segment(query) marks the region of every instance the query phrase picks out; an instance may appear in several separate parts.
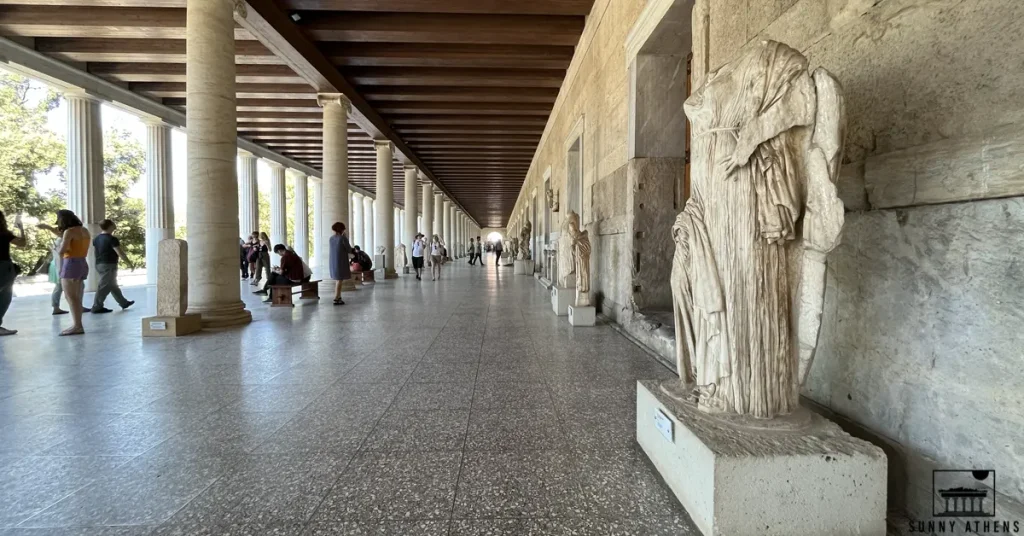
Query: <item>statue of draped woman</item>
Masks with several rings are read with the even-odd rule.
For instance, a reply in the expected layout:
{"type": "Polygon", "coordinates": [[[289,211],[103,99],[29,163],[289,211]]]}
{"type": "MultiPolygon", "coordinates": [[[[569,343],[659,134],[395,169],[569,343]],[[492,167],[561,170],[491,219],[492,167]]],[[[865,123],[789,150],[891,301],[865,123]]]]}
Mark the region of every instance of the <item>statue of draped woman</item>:
{"type": "Polygon", "coordinates": [[[590,285],[590,268],[591,246],[588,231],[580,229],[579,215],[570,210],[567,215],[567,229],[572,261],[571,273],[575,275],[576,291],[575,307],[586,307],[591,306],[590,285]]]}
{"type": "Polygon", "coordinates": [[[775,41],[766,41],[745,51],[737,60],[708,75],[706,82],[687,99],[684,110],[692,125],[691,197],[671,228],[675,250],[671,275],[677,340],[677,362],[681,381],[673,388],[704,410],[768,418],[790,413],[798,407],[798,393],[814,353],[823,303],[826,254],[837,245],[845,216],[836,189],[845,133],[845,112],[841,86],[829,72],[819,68],[810,74],[806,58],[794,49],[775,41]]]}

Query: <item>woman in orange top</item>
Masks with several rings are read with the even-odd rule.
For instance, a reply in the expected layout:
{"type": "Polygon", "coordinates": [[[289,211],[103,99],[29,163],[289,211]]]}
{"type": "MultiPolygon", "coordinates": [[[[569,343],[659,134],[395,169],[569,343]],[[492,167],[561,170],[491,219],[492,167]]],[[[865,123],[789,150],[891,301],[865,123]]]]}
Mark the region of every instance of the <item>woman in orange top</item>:
{"type": "Polygon", "coordinates": [[[61,258],[61,263],[59,273],[63,290],[70,309],[73,322],[73,326],[61,332],[61,336],[84,334],[84,328],[82,324],[83,308],[84,280],[88,277],[89,267],[86,259],[91,242],[91,236],[78,217],[71,210],[59,210],[57,214],[56,227],[62,235],[62,240],[58,252],[61,258]]]}

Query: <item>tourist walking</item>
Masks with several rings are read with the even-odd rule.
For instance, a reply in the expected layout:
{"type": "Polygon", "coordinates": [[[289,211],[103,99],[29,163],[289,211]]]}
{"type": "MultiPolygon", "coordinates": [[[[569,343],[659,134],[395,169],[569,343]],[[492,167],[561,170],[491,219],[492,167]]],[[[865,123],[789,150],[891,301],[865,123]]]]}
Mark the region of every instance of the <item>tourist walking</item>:
{"type": "Polygon", "coordinates": [[[48,231],[54,235],[53,241],[51,245],[51,259],[48,270],[48,281],[54,285],[51,295],[52,315],[54,316],[68,314],[68,311],[60,309],[60,302],[63,295],[63,290],[59,275],[61,259],[59,253],[59,249],[62,239],[60,231],[56,227],[43,223],[39,223],[36,227],[42,230],[48,231]]]}
{"type": "Polygon", "coordinates": [[[240,251],[240,261],[241,279],[244,281],[249,278],[249,264],[248,257],[249,249],[247,241],[240,237],[239,241],[240,251]]]}
{"type": "Polygon", "coordinates": [[[0,211],[0,336],[7,336],[16,334],[17,330],[8,329],[3,327],[3,322],[5,315],[8,310],[13,298],[13,288],[15,280],[20,271],[13,261],[10,249],[12,245],[20,248],[26,246],[25,233],[21,223],[20,215],[16,218],[14,224],[21,236],[16,236],[9,228],[4,213],[0,211]]]}
{"type": "Polygon", "coordinates": [[[256,271],[256,263],[259,257],[259,235],[258,231],[253,231],[246,241],[246,258],[248,265],[248,273],[251,278],[253,278],[251,285],[255,285],[256,271]]]}
{"type": "Polygon", "coordinates": [[[502,241],[499,239],[495,242],[493,250],[496,258],[495,266],[500,266],[500,261],[502,254],[503,250],[502,241]]]}
{"type": "Polygon", "coordinates": [[[437,234],[434,234],[430,246],[431,263],[432,273],[432,281],[438,280],[441,276],[441,266],[444,260],[444,246],[440,238],[437,234]]]}
{"type": "Polygon", "coordinates": [[[84,280],[89,276],[89,268],[87,257],[91,242],[91,236],[78,217],[71,210],[59,210],[57,214],[56,228],[62,233],[62,241],[58,252],[61,259],[61,265],[59,274],[63,288],[64,295],[68,303],[73,322],[71,327],[61,332],[60,336],[79,335],[85,333],[82,322],[83,308],[84,280]]]}
{"type": "Polygon", "coordinates": [[[468,257],[469,257],[468,264],[473,265],[475,264],[475,240],[470,237],[469,242],[467,249],[468,257]]]}
{"type": "Polygon", "coordinates": [[[334,305],[345,305],[341,296],[343,281],[351,279],[352,275],[349,263],[352,247],[347,236],[348,234],[345,224],[336,221],[331,228],[334,234],[330,239],[329,266],[330,277],[336,281],[335,288],[334,305]]]}
{"type": "Polygon", "coordinates": [[[474,248],[474,255],[477,262],[483,267],[485,263],[482,259],[483,247],[482,241],[480,236],[477,236],[474,248]]]}
{"type": "Polygon", "coordinates": [[[421,276],[424,265],[424,254],[426,247],[423,233],[416,233],[412,246],[412,262],[417,280],[422,280],[421,276]]]}
{"type": "Polygon", "coordinates": [[[255,266],[255,280],[250,284],[258,286],[265,272],[267,279],[269,279],[272,267],[270,257],[271,245],[269,237],[265,232],[260,232],[258,235],[257,249],[258,253],[255,266]]]}
{"type": "Polygon", "coordinates": [[[112,295],[122,310],[126,310],[136,302],[125,299],[117,282],[119,260],[124,260],[129,269],[133,269],[122,249],[119,239],[112,234],[116,229],[116,225],[111,219],[105,219],[100,224],[101,233],[93,239],[96,272],[99,279],[98,286],[90,312],[94,314],[100,314],[112,312],[112,310],[104,307],[106,296],[112,295]]]}

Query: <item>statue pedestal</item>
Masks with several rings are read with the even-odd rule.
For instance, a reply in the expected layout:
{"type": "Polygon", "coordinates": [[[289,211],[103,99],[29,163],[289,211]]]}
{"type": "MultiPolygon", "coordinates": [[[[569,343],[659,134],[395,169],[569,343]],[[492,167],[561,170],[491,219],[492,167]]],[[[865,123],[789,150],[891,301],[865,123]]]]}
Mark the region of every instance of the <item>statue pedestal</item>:
{"type": "Polygon", "coordinates": [[[570,324],[575,327],[591,327],[596,325],[596,309],[594,306],[578,307],[570,304],[567,308],[568,319],[570,324]]]}
{"type": "Polygon", "coordinates": [[[197,332],[202,329],[200,314],[187,314],[180,316],[160,316],[146,317],[142,319],[142,333],[143,337],[179,337],[197,332]]]}
{"type": "Polygon", "coordinates": [[[534,260],[518,260],[518,259],[514,261],[514,274],[519,275],[532,275],[534,271],[534,260]]]}
{"type": "Polygon", "coordinates": [[[803,407],[785,418],[765,420],[704,413],[693,403],[679,401],[665,393],[659,380],[637,382],[637,440],[704,536],[747,536],[760,535],[797,536],[885,536],[887,458],[880,448],[846,434],[835,424],[803,407]]]}
{"type": "Polygon", "coordinates": [[[402,273],[405,274],[410,274],[411,272],[410,267],[408,266],[404,266],[403,269],[402,273]]]}
{"type": "Polygon", "coordinates": [[[559,287],[556,285],[551,287],[551,298],[552,308],[556,316],[564,316],[568,315],[568,308],[575,298],[575,288],[559,287]]]}

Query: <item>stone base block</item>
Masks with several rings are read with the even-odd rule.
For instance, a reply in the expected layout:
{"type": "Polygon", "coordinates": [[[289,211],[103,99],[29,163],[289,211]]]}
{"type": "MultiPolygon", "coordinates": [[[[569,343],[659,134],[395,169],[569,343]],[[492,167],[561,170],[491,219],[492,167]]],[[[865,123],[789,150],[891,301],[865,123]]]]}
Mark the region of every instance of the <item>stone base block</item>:
{"type": "Polygon", "coordinates": [[[698,409],[696,404],[668,395],[663,385],[680,392],[678,381],[639,381],[637,387],[637,440],[704,536],[742,536],[765,535],[790,536],[885,536],[887,459],[880,448],[846,434],[835,424],[803,407],[784,418],[761,420],[733,415],[710,414],[698,409]]]}
{"type": "Polygon", "coordinates": [[[142,319],[142,333],[143,337],[176,337],[191,334],[202,330],[202,319],[200,314],[186,314],[182,316],[159,316],[147,317],[142,319]]]}
{"type": "Polygon", "coordinates": [[[596,308],[592,306],[582,307],[577,307],[573,305],[569,305],[567,308],[568,319],[570,324],[575,327],[590,327],[596,325],[596,308]]]}
{"type": "Polygon", "coordinates": [[[552,308],[556,316],[564,316],[568,315],[568,308],[575,298],[575,288],[568,288],[555,286],[551,286],[551,298],[552,308]]]}
{"type": "Polygon", "coordinates": [[[409,266],[404,266],[403,269],[402,273],[405,274],[410,274],[411,272],[411,270],[409,266]]]}
{"type": "Polygon", "coordinates": [[[534,272],[534,260],[520,260],[518,259],[514,261],[514,274],[519,275],[532,275],[534,272]]]}
{"type": "Polygon", "coordinates": [[[376,270],[377,274],[376,273],[377,277],[380,277],[385,280],[392,279],[398,279],[398,274],[395,270],[388,268],[381,270],[376,270]]]}

